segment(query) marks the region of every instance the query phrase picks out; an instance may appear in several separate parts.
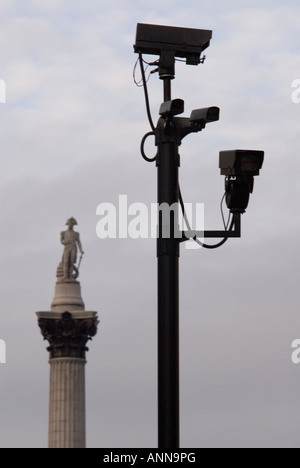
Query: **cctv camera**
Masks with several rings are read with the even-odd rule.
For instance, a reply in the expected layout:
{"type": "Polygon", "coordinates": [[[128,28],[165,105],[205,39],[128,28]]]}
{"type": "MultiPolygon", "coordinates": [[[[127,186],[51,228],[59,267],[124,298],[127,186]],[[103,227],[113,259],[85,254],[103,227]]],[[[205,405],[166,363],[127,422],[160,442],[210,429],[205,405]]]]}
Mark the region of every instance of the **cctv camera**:
{"type": "Polygon", "coordinates": [[[221,170],[221,175],[232,176],[240,176],[244,175],[255,176],[259,175],[259,172],[262,167],[264,159],[264,151],[244,150],[231,150],[229,151],[221,151],[220,153],[219,166],[221,170]]]}
{"type": "Polygon", "coordinates": [[[262,167],[264,158],[264,151],[244,150],[231,150],[229,151],[220,151],[220,161],[219,166],[221,170],[221,174],[226,176],[225,184],[226,196],[226,204],[232,213],[244,213],[248,205],[250,196],[253,191],[254,183],[254,176],[259,175],[259,172],[262,167]]]}
{"type": "Polygon", "coordinates": [[[192,111],[190,118],[190,122],[205,126],[206,123],[214,122],[219,120],[220,109],[217,107],[209,107],[207,108],[197,109],[192,111]]]}
{"type": "Polygon", "coordinates": [[[175,99],[173,100],[164,102],[161,106],[160,109],[159,113],[163,118],[172,117],[183,113],[184,111],[184,101],[181,99],[175,99]]]}
{"type": "Polygon", "coordinates": [[[195,29],[146,24],[137,24],[136,42],[134,46],[134,51],[138,53],[143,53],[153,55],[160,55],[165,52],[171,52],[174,57],[186,58],[187,64],[194,65],[198,65],[200,62],[200,56],[203,50],[204,50],[209,46],[212,35],[212,30],[207,30],[195,29]]]}

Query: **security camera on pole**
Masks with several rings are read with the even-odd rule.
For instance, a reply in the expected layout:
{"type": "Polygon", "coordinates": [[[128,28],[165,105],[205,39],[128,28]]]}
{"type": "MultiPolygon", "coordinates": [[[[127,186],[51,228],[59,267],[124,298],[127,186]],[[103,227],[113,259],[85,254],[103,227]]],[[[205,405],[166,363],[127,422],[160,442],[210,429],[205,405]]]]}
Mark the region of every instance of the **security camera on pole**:
{"type": "MultiPolygon", "coordinates": [[[[142,140],[141,153],[145,160],[149,162],[155,161],[158,172],[158,206],[165,204],[175,208],[180,203],[187,226],[189,227],[179,186],[178,171],[180,164],[179,146],[188,134],[202,131],[208,123],[219,120],[219,107],[211,107],[192,111],[190,118],[176,117],[184,112],[184,101],[180,99],[171,100],[171,82],[175,77],[175,62],[178,58],[186,60],[187,65],[197,65],[204,62],[203,51],[209,46],[213,31],[143,24],[138,24],[134,49],[139,56],[148,117],[152,131],[146,134],[142,140]],[[148,65],[157,67],[152,73],[157,71],[164,84],[164,101],[160,109],[160,117],[155,128],[151,115],[144,66],[143,54],[158,55],[160,59],[148,65]],[[152,158],[147,157],[144,148],[145,142],[149,135],[154,135],[158,153],[152,158]]],[[[216,248],[221,246],[231,237],[240,237],[241,215],[247,207],[250,194],[253,190],[253,176],[258,174],[263,162],[264,152],[236,150],[229,152],[221,152],[220,157],[220,166],[222,174],[226,176],[226,202],[231,214],[231,224],[223,231],[212,231],[196,232],[189,229],[190,237],[183,233],[178,234],[178,213],[170,209],[168,220],[160,211],[157,242],[158,272],[158,448],[180,448],[179,438],[179,259],[180,243],[192,238],[199,243],[198,237],[223,238],[215,245],[201,244],[205,248],[216,248]]]]}

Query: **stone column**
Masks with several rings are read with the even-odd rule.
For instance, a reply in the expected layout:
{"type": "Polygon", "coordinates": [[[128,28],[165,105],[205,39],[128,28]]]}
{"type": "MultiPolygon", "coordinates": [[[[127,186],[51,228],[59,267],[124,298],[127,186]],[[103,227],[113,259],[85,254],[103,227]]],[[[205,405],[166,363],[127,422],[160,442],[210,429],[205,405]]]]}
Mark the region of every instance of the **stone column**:
{"type": "Polygon", "coordinates": [[[50,360],[50,390],[49,413],[49,448],[85,448],[85,360],[74,358],[57,358],[50,360]]]}
{"type": "Polygon", "coordinates": [[[44,339],[48,341],[50,346],[46,349],[50,352],[50,389],[49,412],[49,448],[85,448],[85,368],[87,347],[86,343],[96,334],[98,321],[96,312],[75,311],[62,313],[52,312],[37,312],[38,322],[44,339]]]}
{"type": "Polygon", "coordinates": [[[42,335],[49,343],[48,350],[50,354],[50,390],[49,413],[49,448],[85,448],[85,366],[87,349],[86,344],[97,332],[98,321],[96,312],[84,311],[85,307],[81,295],[81,286],[78,280],[79,268],[83,254],[79,233],[73,229],[77,222],[72,216],[67,221],[68,230],[61,232],[60,239],[64,249],[62,259],[57,268],[54,298],[51,304],[51,311],[45,312],[37,312],[38,322],[42,335]],[[81,254],[79,265],[75,266],[78,248],[81,254]]]}

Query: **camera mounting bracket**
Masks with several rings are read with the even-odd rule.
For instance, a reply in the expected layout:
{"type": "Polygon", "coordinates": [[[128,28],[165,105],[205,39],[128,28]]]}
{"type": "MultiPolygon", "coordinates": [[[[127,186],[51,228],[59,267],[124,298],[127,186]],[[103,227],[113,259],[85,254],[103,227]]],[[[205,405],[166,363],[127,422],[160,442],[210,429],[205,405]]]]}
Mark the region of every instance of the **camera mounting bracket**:
{"type": "Polygon", "coordinates": [[[229,230],[218,230],[196,231],[183,231],[182,236],[181,242],[183,242],[191,239],[200,238],[225,238],[223,239],[232,238],[241,238],[241,213],[237,213],[233,213],[233,228],[229,230]]]}

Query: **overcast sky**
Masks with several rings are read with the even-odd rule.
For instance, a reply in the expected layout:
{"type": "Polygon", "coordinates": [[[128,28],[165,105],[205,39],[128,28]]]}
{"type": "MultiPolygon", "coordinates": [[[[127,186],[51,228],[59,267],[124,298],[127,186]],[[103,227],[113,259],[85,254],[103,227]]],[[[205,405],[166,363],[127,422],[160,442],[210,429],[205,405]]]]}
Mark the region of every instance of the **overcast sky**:
{"type": "MultiPolygon", "coordinates": [[[[0,77],[7,85],[6,104],[0,104],[1,304],[0,338],[7,343],[7,364],[0,364],[0,447],[47,447],[49,367],[46,346],[39,331],[35,311],[49,310],[54,292],[56,268],[63,252],[58,237],[70,215],[76,217],[85,253],[80,278],[86,310],[97,310],[101,321],[97,335],[90,344],[86,372],[87,414],[87,447],[156,447],[156,247],[154,239],[97,239],[97,206],[103,202],[118,203],[119,195],[128,195],[128,202],[156,202],[156,167],[143,161],[139,152],[140,140],[149,129],[142,90],[133,83],[132,72],[136,59],[133,49],[137,22],[171,25],[214,30],[205,65],[193,68],[178,62],[172,97],[185,99],[186,115],[194,108],[216,105],[221,108],[221,121],[208,125],[203,133],[186,137],[181,148],[180,179],[185,202],[205,204],[205,220],[207,229],[221,229],[222,223],[219,207],[224,188],[223,177],[219,176],[218,151],[237,148],[265,150],[265,163],[242,223],[242,239],[233,239],[216,251],[182,249],[180,263],[181,447],[300,447],[300,367],[291,362],[292,340],[300,339],[299,284],[299,218],[300,184],[299,137],[300,105],[292,102],[293,80],[300,78],[299,1],[244,0],[200,2],[196,0],[108,0],[0,0],[0,77]]],[[[153,74],[148,85],[154,121],[162,99],[162,82],[153,74]]]]}

